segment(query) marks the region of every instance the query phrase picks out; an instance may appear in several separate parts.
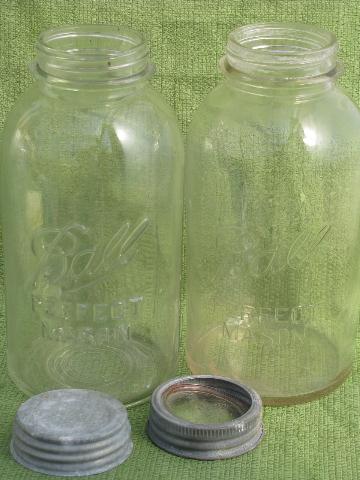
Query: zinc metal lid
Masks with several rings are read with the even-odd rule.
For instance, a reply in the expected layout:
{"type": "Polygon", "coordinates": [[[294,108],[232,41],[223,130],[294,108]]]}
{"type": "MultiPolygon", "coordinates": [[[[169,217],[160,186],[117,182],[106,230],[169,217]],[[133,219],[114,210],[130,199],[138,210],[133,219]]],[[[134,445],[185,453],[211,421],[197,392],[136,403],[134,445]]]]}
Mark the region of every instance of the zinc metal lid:
{"type": "Polygon", "coordinates": [[[32,470],[50,475],[67,476],[74,476],[91,475],[109,470],[122,463],[126,460],[132,451],[131,430],[126,409],[119,401],[106,394],[97,391],[76,389],[62,389],[49,391],[32,397],[20,406],[15,417],[10,448],[12,455],[17,462],[32,470]]]}
{"type": "Polygon", "coordinates": [[[202,460],[212,460],[230,458],[243,454],[256,447],[264,433],[262,421],[262,404],[260,396],[252,389],[242,384],[227,378],[208,375],[184,376],[171,380],[161,385],[153,392],[149,419],[147,427],[147,432],[150,438],[157,446],[175,455],[202,460]]]}

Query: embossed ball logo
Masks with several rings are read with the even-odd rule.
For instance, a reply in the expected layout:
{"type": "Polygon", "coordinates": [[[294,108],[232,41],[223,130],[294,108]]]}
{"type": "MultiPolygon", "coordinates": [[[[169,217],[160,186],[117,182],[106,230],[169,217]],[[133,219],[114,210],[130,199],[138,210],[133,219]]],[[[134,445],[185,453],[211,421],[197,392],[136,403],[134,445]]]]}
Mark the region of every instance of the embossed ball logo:
{"type": "Polygon", "coordinates": [[[128,264],[136,252],[136,244],[149,226],[149,219],[145,218],[132,228],[129,222],[124,223],[103,247],[97,246],[83,247],[83,237],[89,235],[89,229],[82,224],[74,224],[61,228],[41,228],[36,231],[33,237],[32,248],[34,255],[39,258],[39,263],[34,276],[33,285],[35,291],[44,284],[60,285],[63,291],[70,293],[86,288],[102,280],[113,272],[128,264]]]}

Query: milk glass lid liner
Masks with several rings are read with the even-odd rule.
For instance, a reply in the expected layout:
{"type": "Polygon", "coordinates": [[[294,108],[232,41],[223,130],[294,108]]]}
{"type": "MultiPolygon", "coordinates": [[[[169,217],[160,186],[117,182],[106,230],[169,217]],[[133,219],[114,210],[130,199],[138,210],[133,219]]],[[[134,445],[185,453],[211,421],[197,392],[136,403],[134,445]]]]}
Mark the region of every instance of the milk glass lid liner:
{"type": "Polygon", "coordinates": [[[131,432],[126,409],[119,401],[106,394],[95,391],[76,389],[63,389],[46,392],[31,398],[20,406],[15,417],[11,445],[11,454],[18,463],[32,470],[50,475],[65,476],[71,477],[95,474],[109,470],[122,463],[127,459],[132,450],[131,432]]]}
{"type": "Polygon", "coordinates": [[[210,460],[230,458],[240,455],[256,447],[263,435],[262,412],[262,404],[260,396],[252,389],[242,384],[223,377],[207,375],[187,376],[171,380],[159,386],[152,394],[150,414],[147,429],[149,437],[157,446],[175,455],[202,460],[210,460]]]}

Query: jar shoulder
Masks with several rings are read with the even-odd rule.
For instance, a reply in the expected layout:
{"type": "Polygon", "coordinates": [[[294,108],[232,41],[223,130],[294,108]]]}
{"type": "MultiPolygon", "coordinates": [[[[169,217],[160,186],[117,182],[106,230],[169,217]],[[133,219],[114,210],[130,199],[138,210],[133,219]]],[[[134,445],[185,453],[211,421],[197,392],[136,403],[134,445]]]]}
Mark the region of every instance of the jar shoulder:
{"type": "Polygon", "coordinates": [[[328,134],[333,134],[337,137],[349,138],[358,135],[360,128],[360,111],[356,105],[341,88],[334,86],[325,91],[307,98],[295,97],[291,95],[255,95],[229,86],[227,82],[223,82],[214,89],[206,98],[194,116],[190,129],[190,137],[206,136],[210,135],[218,138],[225,131],[241,132],[252,127],[256,129],[261,128],[265,131],[284,129],[292,132],[297,129],[311,126],[312,130],[319,130],[328,134]]]}
{"type": "Polygon", "coordinates": [[[4,133],[5,143],[15,135],[41,136],[46,135],[65,136],[72,132],[77,131],[79,135],[93,132],[94,136],[102,128],[115,128],[120,125],[125,125],[129,129],[136,129],[138,136],[146,132],[156,135],[170,135],[176,138],[180,137],[177,121],[173,112],[161,95],[149,85],[129,92],[122,97],[104,99],[103,101],[93,101],[93,92],[88,94],[88,102],[83,94],[79,102],[73,94],[72,99],[55,96],[44,95],[37,84],[33,84],[20,96],[8,116],[4,133]]]}

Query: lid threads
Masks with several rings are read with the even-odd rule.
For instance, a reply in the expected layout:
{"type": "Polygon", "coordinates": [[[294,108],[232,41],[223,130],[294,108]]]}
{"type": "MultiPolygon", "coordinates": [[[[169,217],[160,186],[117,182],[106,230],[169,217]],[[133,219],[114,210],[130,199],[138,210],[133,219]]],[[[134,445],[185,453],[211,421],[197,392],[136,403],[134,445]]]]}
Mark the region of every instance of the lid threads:
{"type": "Polygon", "coordinates": [[[255,448],[263,436],[262,413],[262,404],[259,395],[251,389],[239,383],[226,378],[207,375],[183,377],[164,383],[155,390],[152,396],[150,414],[147,428],[147,432],[151,440],[159,447],[175,455],[202,460],[212,460],[237,456],[255,448]]]}

